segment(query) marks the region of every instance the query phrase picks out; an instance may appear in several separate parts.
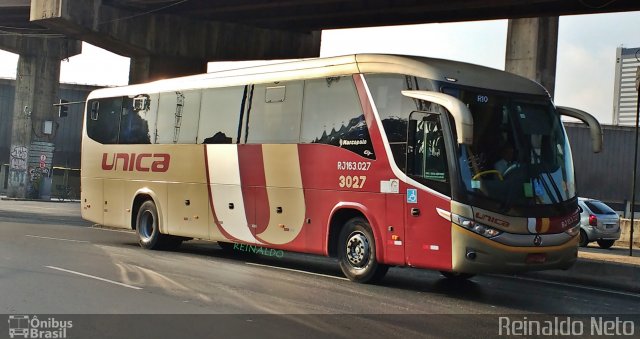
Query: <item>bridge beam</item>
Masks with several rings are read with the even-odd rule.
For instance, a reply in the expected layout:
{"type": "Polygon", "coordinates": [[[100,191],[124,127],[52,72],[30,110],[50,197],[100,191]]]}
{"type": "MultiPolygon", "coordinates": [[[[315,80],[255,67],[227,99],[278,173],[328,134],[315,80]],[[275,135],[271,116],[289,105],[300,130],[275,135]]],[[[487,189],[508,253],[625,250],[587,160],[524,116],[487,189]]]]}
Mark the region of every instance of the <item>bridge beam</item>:
{"type": "Polygon", "coordinates": [[[558,34],[558,17],[545,17],[539,18],[510,19],[508,25],[505,70],[525,77],[538,82],[544,86],[553,98],[554,97],[556,69],[558,34]]]}
{"type": "Polygon", "coordinates": [[[56,131],[56,110],[53,105],[57,101],[60,73],[60,60],[81,52],[81,45],[79,41],[62,38],[44,37],[25,37],[17,35],[11,36],[0,36],[0,48],[19,54],[17,70],[14,106],[12,123],[12,134],[10,150],[10,164],[7,196],[21,198],[40,198],[43,192],[40,191],[41,182],[48,180],[55,146],[53,142],[56,131]]]}
{"type": "Polygon", "coordinates": [[[313,57],[319,56],[320,46],[320,32],[295,32],[280,30],[257,28],[239,24],[194,20],[168,15],[134,13],[102,4],[102,1],[83,1],[61,0],[57,1],[39,0],[31,0],[31,21],[56,31],[125,56],[132,58],[130,82],[135,83],[175,76],[186,75],[205,72],[207,61],[225,61],[259,59],[275,59],[313,57]]]}

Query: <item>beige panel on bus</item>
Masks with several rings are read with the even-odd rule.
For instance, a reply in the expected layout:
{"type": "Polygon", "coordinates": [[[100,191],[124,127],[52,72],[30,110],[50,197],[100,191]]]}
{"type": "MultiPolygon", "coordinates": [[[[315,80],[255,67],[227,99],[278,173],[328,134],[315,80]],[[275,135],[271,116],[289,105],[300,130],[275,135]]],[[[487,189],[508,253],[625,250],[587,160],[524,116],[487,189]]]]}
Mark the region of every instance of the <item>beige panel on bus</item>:
{"type": "Polygon", "coordinates": [[[83,177],[82,184],[81,196],[82,218],[98,224],[103,224],[104,221],[103,216],[102,200],[103,194],[103,179],[95,178],[83,177]]]}
{"type": "Polygon", "coordinates": [[[208,191],[206,184],[170,183],[168,186],[168,225],[170,234],[175,235],[204,239],[209,239],[209,234],[208,228],[209,220],[209,214],[208,191]]]}
{"type": "Polygon", "coordinates": [[[117,179],[104,179],[104,199],[103,203],[104,219],[104,224],[108,226],[128,228],[130,227],[130,220],[125,220],[124,188],[124,184],[123,180],[117,179]]]}

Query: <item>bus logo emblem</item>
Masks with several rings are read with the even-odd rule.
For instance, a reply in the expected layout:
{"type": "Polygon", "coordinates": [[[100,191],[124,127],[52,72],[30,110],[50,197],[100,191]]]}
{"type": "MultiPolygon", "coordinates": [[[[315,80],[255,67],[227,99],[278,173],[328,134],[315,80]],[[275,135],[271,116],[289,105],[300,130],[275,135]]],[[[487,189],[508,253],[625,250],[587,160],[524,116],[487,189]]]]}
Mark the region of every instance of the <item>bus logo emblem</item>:
{"type": "Polygon", "coordinates": [[[534,238],[533,243],[536,246],[540,246],[542,243],[542,237],[540,235],[536,235],[534,238]]]}

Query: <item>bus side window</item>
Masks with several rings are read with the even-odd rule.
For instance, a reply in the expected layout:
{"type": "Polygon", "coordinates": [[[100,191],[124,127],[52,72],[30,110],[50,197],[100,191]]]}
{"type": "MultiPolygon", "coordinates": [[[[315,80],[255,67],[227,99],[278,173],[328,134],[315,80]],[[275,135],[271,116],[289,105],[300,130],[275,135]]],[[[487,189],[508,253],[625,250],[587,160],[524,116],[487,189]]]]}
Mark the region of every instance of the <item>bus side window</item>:
{"type": "MultiPolygon", "coordinates": [[[[149,125],[146,117],[150,107],[145,103],[145,105],[138,108],[134,107],[134,98],[125,97],[123,101],[122,113],[120,118],[119,139],[119,144],[151,144],[149,125]]],[[[151,128],[156,127],[152,125],[151,128]]]]}
{"type": "Polygon", "coordinates": [[[242,104],[245,86],[204,89],[202,92],[200,115],[197,140],[198,143],[211,144],[226,144],[237,143],[237,137],[240,112],[242,108],[242,104]]]}
{"type": "Polygon", "coordinates": [[[273,143],[277,144],[290,143],[298,143],[300,135],[300,124],[302,108],[303,81],[292,81],[290,82],[280,82],[276,84],[259,84],[255,85],[250,97],[251,99],[250,103],[246,105],[244,120],[244,138],[246,143],[273,143]]]}
{"type": "Polygon", "coordinates": [[[301,143],[319,143],[332,145],[343,148],[366,158],[375,159],[375,155],[362,109],[352,76],[341,76],[309,80],[305,81],[305,91],[303,109],[301,143]]]}
{"type": "Polygon", "coordinates": [[[88,113],[90,118],[86,120],[88,137],[102,144],[117,144],[118,140],[121,114],[122,110],[122,97],[117,97],[115,98],[104,98],[92,100],[89,105],[90,109],[88,113]]]}
{"type": "Polygon", "coordinates": [[[200,113],[201,95],[201,90],[191,90],[187,91],[179,91],[165,92],[160,94],[158,113],[156,139],[156,143],[163,144],[191,144],[196,143],[196,138],[198,127],[198,122],[200,113]]]}

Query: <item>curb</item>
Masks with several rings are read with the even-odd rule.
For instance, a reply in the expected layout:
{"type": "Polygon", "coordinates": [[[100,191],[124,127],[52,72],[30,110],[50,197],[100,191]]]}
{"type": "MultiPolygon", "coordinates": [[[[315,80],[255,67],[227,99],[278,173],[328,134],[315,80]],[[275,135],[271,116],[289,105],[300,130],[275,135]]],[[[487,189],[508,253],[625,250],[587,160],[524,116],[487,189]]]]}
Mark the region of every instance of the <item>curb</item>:
{"type": "Polygon", "coordinates": [[[569,270],[557,270],[545,271],[522,273],[517,275],[545,280],[565,282],[617,290],[635,293],[640,293],[640,266],[628,264],[605,262],[587,259],[578,259],[574,265],[569,270]]]}

